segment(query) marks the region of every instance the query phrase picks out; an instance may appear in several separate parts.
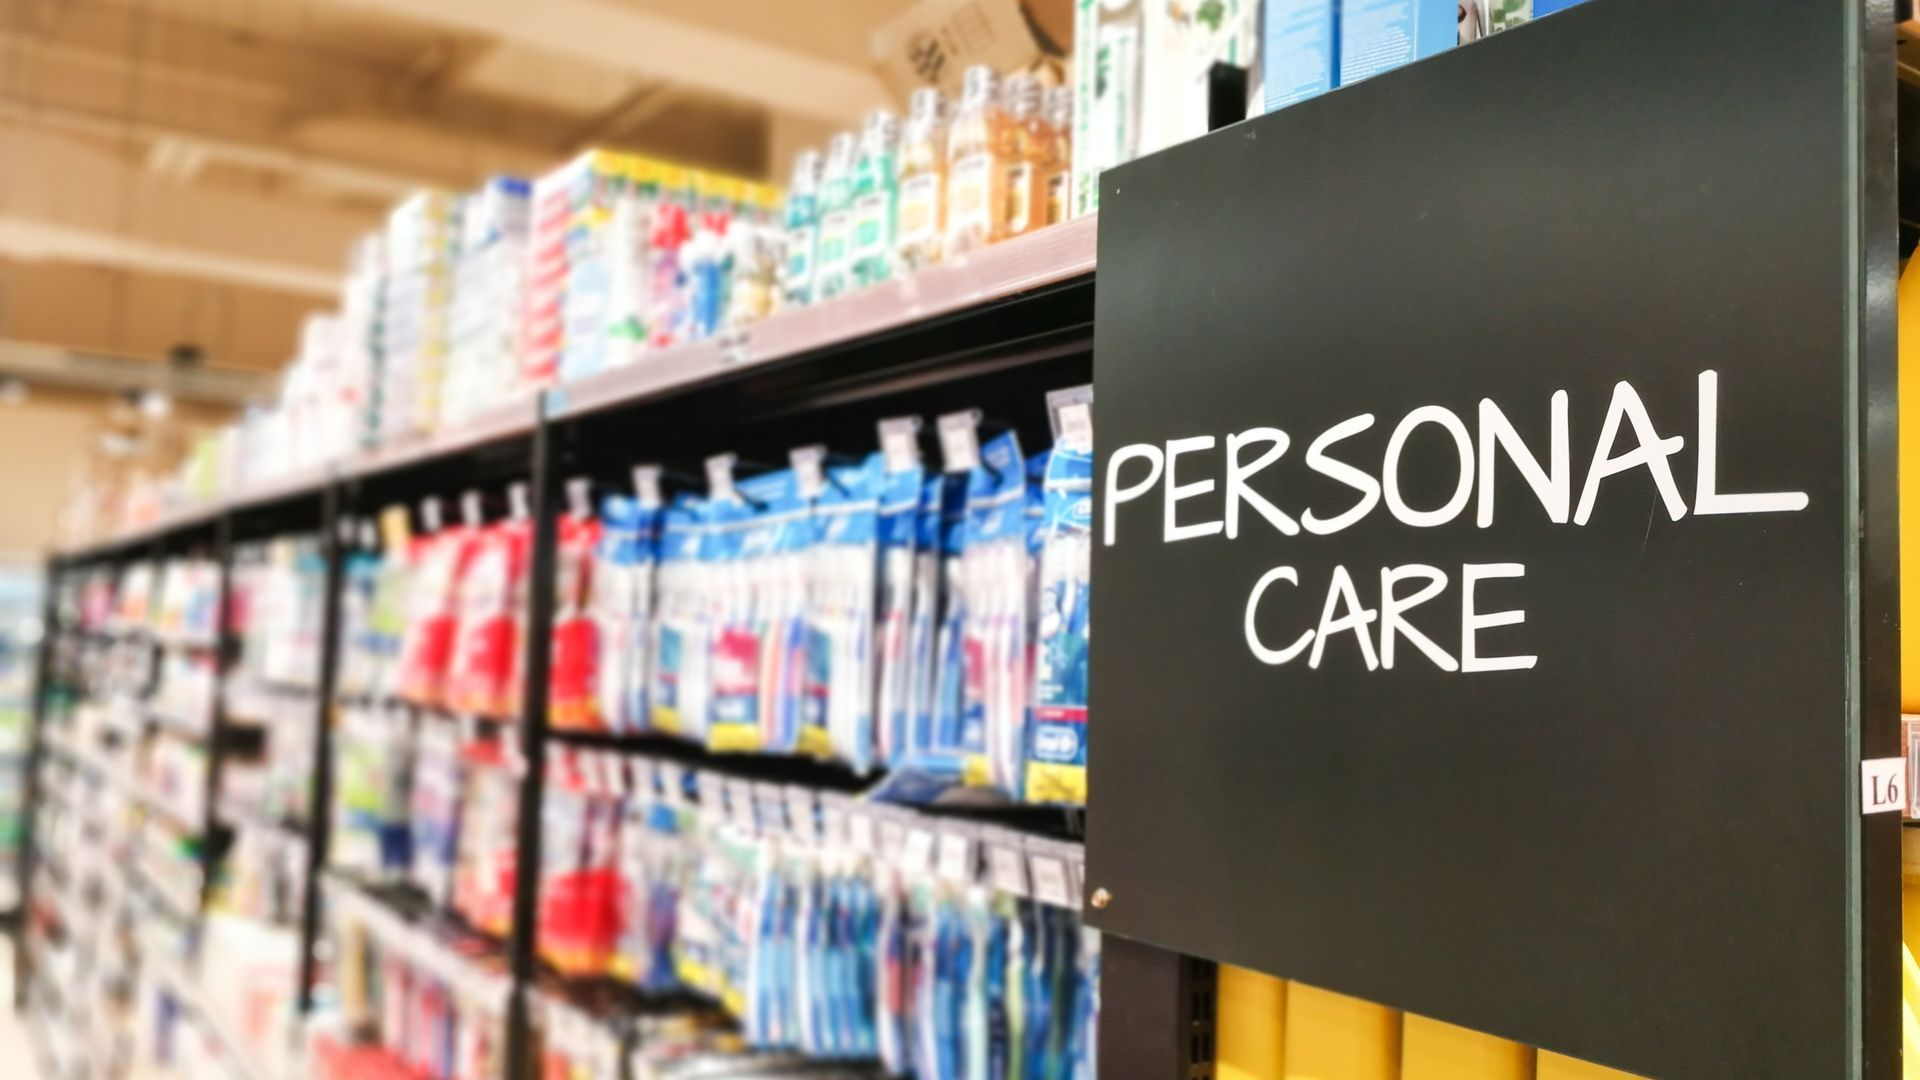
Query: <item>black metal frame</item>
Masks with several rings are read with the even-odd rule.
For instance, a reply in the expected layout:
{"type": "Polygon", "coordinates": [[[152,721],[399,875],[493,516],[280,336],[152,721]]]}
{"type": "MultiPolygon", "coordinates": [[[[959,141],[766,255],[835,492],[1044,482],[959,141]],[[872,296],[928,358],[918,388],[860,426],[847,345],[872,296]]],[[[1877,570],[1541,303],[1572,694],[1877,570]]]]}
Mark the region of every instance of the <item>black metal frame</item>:
{"type": "MultiPolygon", "coordinates": [[[[1857,702],[1859,754],[1861,761],[1905,757],[1901,736],[1900,517],[1898,471],[1898,314],[1892,287],[1899,277],[1900,217],[1899,175],[1894,167],[1900,122],[1896,88],[1894,0],[1867,0],[1848,7],[1855,16],[1850,47],[1858,56],[1852,138],[1858,142],[1858,161],[1890,163],[1888,168],[1864,168],[1859,178],[1853,243],[1857,256],[1853,295],[1858,298],[1856,371],[1859,537],[1858,662],[1861,676],[1857,702]]],[[[1898,943],[1902,941],[1901,816],[1880,813],[1855,819],[1860,823],[1858,867],[1862,1077],[1893,1077],[1902,1071],[1902,992],[1898,943]]]]}

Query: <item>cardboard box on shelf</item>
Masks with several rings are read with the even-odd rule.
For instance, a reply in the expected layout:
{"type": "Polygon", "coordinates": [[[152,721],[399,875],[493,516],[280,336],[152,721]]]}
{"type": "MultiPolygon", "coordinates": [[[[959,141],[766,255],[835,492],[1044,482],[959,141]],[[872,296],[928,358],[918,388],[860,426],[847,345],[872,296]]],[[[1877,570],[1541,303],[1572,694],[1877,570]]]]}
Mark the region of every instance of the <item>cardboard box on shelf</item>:
{"type": "Polygon", "coordinates": [[[1071,44],[1072,0],[923,0],[873,34],[872,48],[882,76],[903,102],[916,88],[936,85],[950,96],[957,95],[965,68],[984,63],[1003,73],[1025,70],[1047,61],[1059,61],[1071,44]]]}

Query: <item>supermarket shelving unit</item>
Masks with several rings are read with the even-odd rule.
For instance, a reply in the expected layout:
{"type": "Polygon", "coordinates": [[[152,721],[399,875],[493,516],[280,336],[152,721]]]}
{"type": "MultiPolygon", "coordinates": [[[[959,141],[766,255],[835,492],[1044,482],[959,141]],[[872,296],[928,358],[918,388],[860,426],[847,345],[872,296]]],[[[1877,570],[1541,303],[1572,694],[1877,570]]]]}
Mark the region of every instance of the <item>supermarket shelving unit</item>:
{"type": "MultiPolygon", "coordinates": [[[[792,759],[712,756],[670,740],[550,732],[546,721],[548,641],[553,616],[556,527],[566,479],[585,475],[609,490],[626,485],[629,467],[644,461],[663,464],[669,475],[697,475],[704,456],[731,450],[744,461],[781,460],[791,446],[814,443],[849,452],[870,450],[880,417],[979,408],[989,425],[1008,425],[1046,443],[1045,393],[1091,379],[1096,219],[1089,216],[846,297],[789,312],[714,339],[659,351],[629,366],[502,405],[451,431],[367,453],[327,470],[290,476],[234,493],[220,502],[184,507],[130,533],[58,554],[49,578],[171,551],[188,542],[210,543],[227,565],[233,543],[299,531],[321,537],[327,570],[320,667],[314,710],[316,771],[306,830],[308,856],[301,933],[299,1012],[310,1010],[317,973],[323,890],[335,905],[379,905],[378,894],[328,874],[336,671],[344,522],[425,497],[528,480],[535,523],[520,723],[505,734],[519,740],[518,864],[526,868],[540,863],[542,797],[550,744],[637,751],[797,782],[853,788],[853,774],[792,759]]],[[[1207,966],[1122,942],[1111,955],[1101,984],[1114,1039],[1138,1039],[1126,1030],[1154,1015],[1160,1054],[1177,1054],[1185,1076],[1207,1029],[1207,966]]],[[[515,1076],[532,1075],[529,1004],[533,987],[555,982],[536,959],[537,872],[518,873],[508,960],[507,1059],[515,1076]]],[[[1018,808],[988,815],[992,822],[1077,839],[1083,817],[1076,811],[1018,808]]],[[[168,968],[183,999],[195,1001],[188,968],[168,968]]],[[[46,753],[44,708],[36,710],[34,755],[46,753]]]]}
{"type": "MultiPolygon", "coordinates": [[[[314,715],[318,746],[302,935],[301,1005],[311,1005],[328,837],[342,521],[424,496],[528,480],[536,526],[524,662],[527,683],[516,728],[521,784],[518,825],[520,866],[539,864],[545,761],[555,747],[637,750],[707,762],[701,750],[656,741],[550,732],[547,725],[547,639],[554,617],[555,526],[566,478],[584,475],[606,486],[625,486],[627,467],[648,460],[691,474],[705,455],[730,450],[745,460],[775,460],[792,446],[814,442],[845,450],[871,448],[874,419],[978,406],[988,419],[1026,432],[1039,426],[1044,392],[1091,375],[1096,219],[1086,218],[895,281],[701,342],[651,353],[637,363],[504,405],[455,429],[233,493],[220,502],[183,508],[130,533],[63,553],[52,563],[50,578],[210,542],[223,551],[233,540],[291,527],[317,531],[327,546],[328,586],[323,659],[314,715]]],[[[1127,1075],[1202,1079],[1212,1075],[1215,978],[1212,964],[1109,936],[1102,955],[1101,1059],[1125,1063],[1127,1075]]],[[[1903,202],[1898,219],[1862,222],[1875,270],[1893,264],[1878,247],[1901,228],[1900,253],[1910,252],[1920,231],[1920,93],[1920,28],[1909,0],[1898,3],[1900,83],[1870,87],[1858,121],[1877,162],[1895,159],[1883,140],[1898,129],[1900,170],[1871,173],[1875,210],[1903,202]],[[1878,199],[1896,182],[1908,199],[1878,199]]],[[[536,951],[537,874],[518,874],[506,989],[510,1069],[531,1076],[529,995],[546,981],[536,951]]],[[[1863,1075],[1888,1077],[1897,1066],[1898,997],[1880,971],[1863,1000],[1863,1075]]],[[[1850,886],[1869,899],[1867,941],[1897,939],[1896,864],[1881,857],[1850,886]]],[[[411,913],[370,891],[343,882],[331,898],[406,928],[411,913]]],[[[36,764],[52,753],[88,762],[87,754],[48,740],[44,678],[31,753],[36,764]]],[[[1017,823],[1026,828],[1077,836],[1080,816],[1035,811],[1017,823]]],[[[1895,41],[1874,25],[1859,62],[1890,65],[1896,61],[1895,41]]],[[[1416,95],[1422,85],[1415,66],[1379,80],[1416,95]]],[[[1864,825],[1884,852],[1898,825],[1882,816],[1864,825]]],[[[800,767],[778,759],[727,759],[728,767],[786,770],[800,767]]],[[[1893,618],[1872,625],[1876,653],[1892,653],[1893,618]]],[[[1878,423],[1895,414],[1891,401],[1877,398],[1863,417],[1878,423]]],[[[1861,316],[1875,335],[1893,324],[1877,306],[1861,316]]],[[[57,668],[53,632],[40,660],[44,673],[57,668]]],[[[26,877],[38,883],[30,826],[26,877]]],[[[1875,730],[1872,758],[1895,753],[1875,730]]],[[[37,766],[29,774],[30,793],[42,786],[37,766]]],[[[1885,5],[1867,5],[1874,19],[1886,15],[1885,5]]]]}

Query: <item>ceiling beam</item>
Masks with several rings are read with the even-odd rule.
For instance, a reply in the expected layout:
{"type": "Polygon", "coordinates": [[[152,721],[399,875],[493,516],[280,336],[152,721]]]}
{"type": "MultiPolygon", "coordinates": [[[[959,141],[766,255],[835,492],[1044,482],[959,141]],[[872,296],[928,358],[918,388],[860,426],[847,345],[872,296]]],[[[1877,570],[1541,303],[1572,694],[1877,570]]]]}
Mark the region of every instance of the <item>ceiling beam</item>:
{"type": "Polygon", "coordinates": [[[851,124],[870,108],[893,103],[885,85],[872,70],[826,60],[636,9],[610,0],[426,0],[334,0],[541,47],[549,50],[782,110],[851,124]]]}
{"type": "Polygon", "coordinates": [[[341,286],[341,273],[255,259],[217,254],[100,231],[56,225],[0,216],[0,254],[25,261],[64,261],[137,270],[274,289],[278,291],[317,297],[337,297],[341,286]]]}
{"type": "Polygon", "coordinates": [[[109,393],[162,388],[178,400],[240,407],[268,399],[278,383],[277,376],[261,372],[205,367],[177,367],[162,359],[87,352],[42,343],[0,338],[0,375],[18,377],[36,385],[109,393]]]}
{"type": "Polygon", "coordinates": [[[129,120],[92,111],[0,98],[0,121],[30,124],[101,139],[134,139],[147,143],[169,142],[195,147],[210,159],[248,167],[297,174],[331,187],[378,198],[397,201],[419,187],[465,182],[466,177],[404,170],[331,158],[268,142],[226,137],[166,124],[129,120]]]}
{"type": "Polygon", "coordinates": [[[554,126],[573,118],[516,102],[469,103],[438,93],[488,46],[447,33],[416,59],[414,67],[375,63],[348,53],[307,48],[277,39],[238,32],[234,27],[80,1],[64,4],[26,29],[0,28],[0,70],[18,70],[16,79],[0,79],[0,95],[41,100],[113,112],[131,121],[163,121],[182,112],[237,121],[276,135],[315,119],[366,117],[405,121],[469,139],[527,150],[547,148],[554,126]]]}
{"type": "Polygon", "coordinates": [[[0,160],[8,163],[0,189],[0,252],[26,260],[62,260],[152,270],[315,295],[336,294],[346,251],[354,236],[377,225],[377,217],[254,195],[168,181],[145,169],[139,161],[81,140],[15,127],[0,126],[0,160]]]}

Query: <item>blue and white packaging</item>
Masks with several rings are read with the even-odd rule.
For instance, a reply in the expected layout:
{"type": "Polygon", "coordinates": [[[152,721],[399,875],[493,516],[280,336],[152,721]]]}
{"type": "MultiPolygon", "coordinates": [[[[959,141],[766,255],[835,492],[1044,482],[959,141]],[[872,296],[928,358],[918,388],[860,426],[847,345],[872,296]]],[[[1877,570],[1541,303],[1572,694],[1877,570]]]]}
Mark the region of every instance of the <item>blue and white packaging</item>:
{"type": "Polygon", "coordinates": [[[1523,25],[1535,19],[1569,8],[1583,0],[1461,0],[1458,31],[1458,42],[1465,44],[1523,25]]]}
{"type": "Polygon", "coordinates": [[[829,468],[815,511],[819,532],[806,563],[807,635],[803,707],[797,749],[813,756],[841,760],[863,774],[871,768],[874,742],[873,707],[875,685],[873,637],[878,570],[880,457],[877,453],[859,465],[829,468]]]}
{"type": "Polygon", "coordinates": [[[1339,22],[1340,0],[1264,0],[1261,59],[1265,111],[1270,112],[1329,91],[1339,85],[1339,22]]]}
{"type": "Polygon", "coordinates": [[[661,520],[657,602],[652,615],[647,683],[648,726],[652,731],[704,741],[706,728],[709,622],[706,608],[707,568],[701,557],[707,529],[707,509],[701,500],[683,496],[670,505],[661,520]]]}
{"type": "MultiPolygon", "coordinates": [[[[1342,0],[1339,27],[1339,86],[1346,86],[1451,48],[1462,40],[1462,0],[1342,0]]],[[[1488,0],[1464,0],[1469,6],[1488,0]]]]}
{"type": "Polygon", "coordinates": [[[907,750],[913,709],[910,694],[911,644],[919,521],[926,482],[917,444],[918,417],[902,417],[880,424],[883,467],[879,514],[880,567],[877,638],[878,685],[875,705],[878,760],[891,767],[907,750]]]}
{"type": "Polygon", "coordinates": [[[1034,698],[1027,751],[1024,798],[1033,802],[1084,804],[1086,797],[1086,750],[1093,455],[1090,412],[1091,386],[1052,393],[1049,404],[1055,418],[1056,444],[1049,458],[1045,482],[1045,524],[1039,557],[1034,698]]]}

